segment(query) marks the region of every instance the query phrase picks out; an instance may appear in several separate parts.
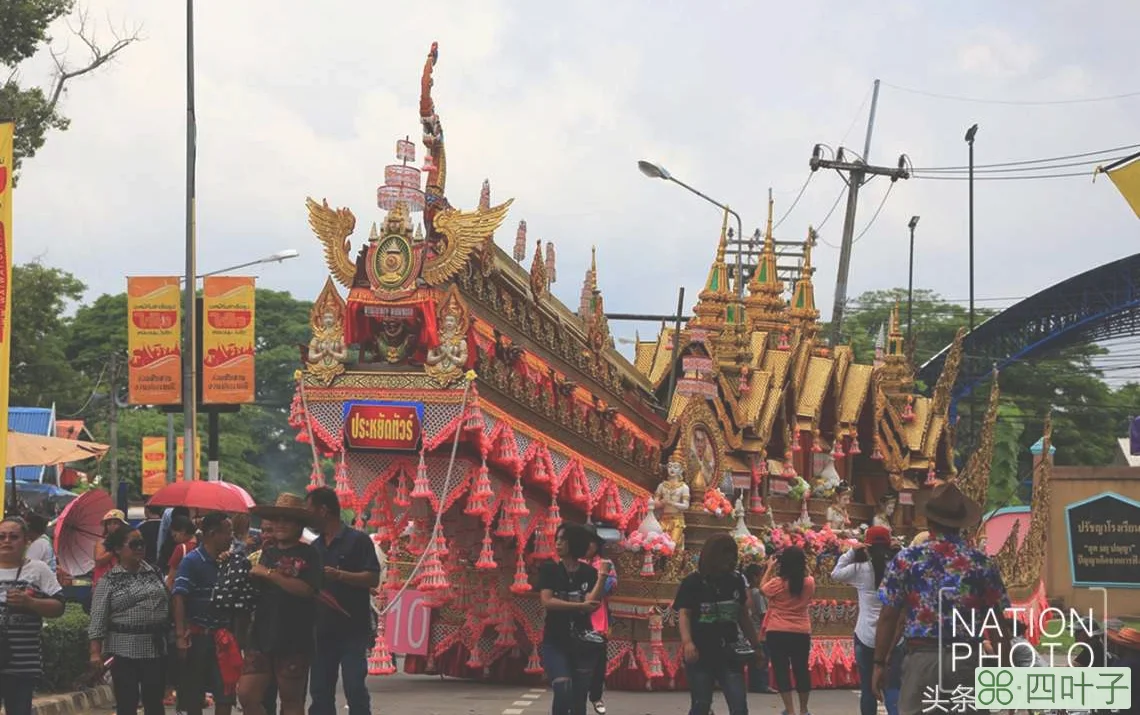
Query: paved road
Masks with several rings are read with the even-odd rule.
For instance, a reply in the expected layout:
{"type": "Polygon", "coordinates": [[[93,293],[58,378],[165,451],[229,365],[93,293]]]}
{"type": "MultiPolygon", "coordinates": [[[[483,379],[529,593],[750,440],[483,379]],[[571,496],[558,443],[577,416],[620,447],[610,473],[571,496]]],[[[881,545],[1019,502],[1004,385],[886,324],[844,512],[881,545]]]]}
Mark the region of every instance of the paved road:
{"type": "MultiPolygon", "coordinates": [[[[394,675],[389,677],[369,679],[369,688],[372,693],[372,712],[378,715],[520,715],[544,715],[550,712],[551,701],[549,691],[521,686],[508,686],[427,676],[394,675]]],[[[610,715],[687,715],[689,701],[687,692],[614,692],[607,693],[606,701],[610,715]]],[[[847,690],[829,690],[812,693],[811,709],[812,715],[855,715],[859,709],[857,693],[847,690]]],[[[751,715],[777,715],[782,708],[776,695],[753,695],[749,699],[751,715]]],[[[714,700],[714,712],[723,715],[727,712],[719,692],[714,700]]]]}

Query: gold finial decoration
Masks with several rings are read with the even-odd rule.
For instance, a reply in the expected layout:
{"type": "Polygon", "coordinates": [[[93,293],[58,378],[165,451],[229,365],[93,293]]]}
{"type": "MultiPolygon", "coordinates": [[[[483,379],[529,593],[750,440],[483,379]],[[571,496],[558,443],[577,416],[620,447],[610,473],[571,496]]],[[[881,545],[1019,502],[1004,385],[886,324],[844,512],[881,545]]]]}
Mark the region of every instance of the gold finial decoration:
{"type": "Polygon", "coordinates": [[[816,240],[816,232],[809,226],[807,238],[803,245],[803,262],[800,276],[796,283],[789,315],[797,327],[807,328],[819,318],[820,314],[815,305],[814,298],[814,287],[812,281],[812,277],[814,270],[811,264],[811,252],[816,240]]]}
{"type": "Polygon", "coordinates": [[[1000,405],[1000,392],[997,369],[992,374],[991,388],[988,406],[980,433],[978,446],[970,456],[964,469],[958,478],[959,486],[965,495],[984,507],[988,499],[988,487],[994,449],[993,436],[1000,405]]]}
{"type": "Polygon", "coordinates": [[[725,257],[727,241],[729,211],[726,206],[715,259],[709,271],[705,286],[699,295],[699,300],[694,309],[695,317],[689,325],[707,330],[711,333],[718,333],[724,328],[727,305],[732,299],[725,257]]]}
{"type": "Polygon", "coordinates": [[[379,240],[379,234],[376,222],[372,222],[368,238],[369,242],[374,243],[379,240]]]}
{"type": "Polygon", "coordinates": [[[548,293],[549,283],[546,271],[545,262],[543,256],[541,239],[536,241],[536,249],[533,258],[530,274],[530,284],[534,300],[537,301],[548,293]]]}
{"type": "Polygon", "coordinates": [[[745,302],[747,315],[753,329],[770,332],[777,331],[785,324],[786,303],[784,297],[785,286],[778,276],[777,258],[773,233],[773,202],[771,190],[769,190],[767,224],[760,259],[748,286],[749,295],[745,302]]]}

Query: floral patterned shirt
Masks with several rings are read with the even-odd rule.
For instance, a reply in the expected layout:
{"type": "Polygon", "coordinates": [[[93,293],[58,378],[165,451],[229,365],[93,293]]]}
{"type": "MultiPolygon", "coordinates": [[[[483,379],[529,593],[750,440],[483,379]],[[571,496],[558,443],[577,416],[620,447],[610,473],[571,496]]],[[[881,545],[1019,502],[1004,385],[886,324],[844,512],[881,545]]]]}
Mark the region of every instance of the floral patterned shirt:
{"type": "Polygon", "coordinates": [[[998,617],[1011,605],[1000,573],[994,562],[982,551],[969,545],[961,536],[933,535],[923,544],[904,549],[889,564],[879,590],[879,599],[885,606],[902,609],[905,615],[903,637],[908,638],[939,638],[939,615],[941,611],[941,630],[943,642],[979,640],[986,614],[990,609],[999,609],[998,617]]]}

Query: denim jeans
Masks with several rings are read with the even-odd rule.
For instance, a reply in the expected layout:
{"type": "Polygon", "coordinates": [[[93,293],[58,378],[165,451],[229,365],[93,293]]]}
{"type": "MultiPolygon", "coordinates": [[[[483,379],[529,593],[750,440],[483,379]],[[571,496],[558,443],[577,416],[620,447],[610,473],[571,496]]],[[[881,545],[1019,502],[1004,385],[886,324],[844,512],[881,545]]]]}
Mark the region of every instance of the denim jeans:
{"type": "Polygon", "coordinates": [[[4,707],[7,715],[31,715],[34,688],[37,678],[33,677],[9,675],[0,674],[0,702],[4,707]]]}
{"type": "Polygon", "coordinates": [[[899,700],[902,677],[902,668],[905,652],[905,645],[900,641],[892,651],[888,665],[888,681],[884,695],[884,704],[888,715],[899,715],[899,700]]]}
{"type": "Polygon", "coordinates": [[[714,662],[699,659],[694,663],[686,663],[685,667],[690,693],[690,706],[689,715],[708,715],[712,706],[714,687],[719,683],[728,707],[729,715],[748,715],[747,694],[743,666],[734,665],[722,660],[714,662]]]}
{"type": "Polygon", "coordinates": [[[541,652],[544,670],[553,692],[552,715],[585,715],[588,695],[597,657],[596,653],[588,655],[577,650],[573,643],[543,643],[541,652]]]}
{"type": "Polygon", "coordinates": [[[877,711],[877,700],[874,693],[874,684],[872,680],[874,668],[875,649],[873,644],[864,644],[858,637],[854,635],[854,653],[859,674],[860,690],[860,715],[875,715],[877,711]]]}
{"type": "Polygon", "coordinates": [[[338,676],[343,673],[343,687],[350,715],[371,715],[370,697],[365,681],[368,674],[367,656],[372,643],[370,633],[366,633],[338,636],[318,633],[310,673],[310,688],[311,702],[308,715],[336,715],[336,695],[338,676]]]}

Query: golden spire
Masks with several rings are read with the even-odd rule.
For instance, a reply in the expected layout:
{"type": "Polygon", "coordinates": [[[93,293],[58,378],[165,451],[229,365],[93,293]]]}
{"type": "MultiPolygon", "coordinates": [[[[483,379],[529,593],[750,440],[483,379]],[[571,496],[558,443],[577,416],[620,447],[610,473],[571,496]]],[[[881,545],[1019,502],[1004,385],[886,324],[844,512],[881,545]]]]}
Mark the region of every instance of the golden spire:
{"type": "Polygon", "coordinates": [[[904,350],[904,338],[899,325],[899,307],[896,302],[892,307],[888,320],[886,353],[879,368],[884,392],[891,395],[899,395],[908,394],[912,391],[914,383],[914,374],[904,350]]]}
{"type": "Polygon", "coordinates": [[[816,239],[816,235],[813,228],[809,227],[808,236],[803,245],[803,260],[800,276],[796,283],[789,315],[799,327],[803,327],[818,320],[820,314],[815,305],[812,278],[814,270],[811,264],[811,251],[816,239]]]}
{"type": "Polygon", "coordinates": [[[768,213],[764,244],[758,264],[749,285],[749,295],[745,302],[747,307],[747,314],[753,330],[774,331],[783,327],[785,320],[784,284],[778,277],[777,259],[773,234],[773,199],[769,189],[768,213]]]}
{"type": "Polygon", "coordinates": [[[705,286],[699,295],[699,300],[694,309],[695,317],[690,324],[717,333],[724,327],[727,305],[732,299],[725,257],[727,242],[728,220],[729,212],[726,206],[715,260],[710,268],[705,286]]]}

